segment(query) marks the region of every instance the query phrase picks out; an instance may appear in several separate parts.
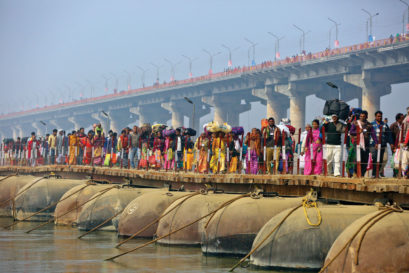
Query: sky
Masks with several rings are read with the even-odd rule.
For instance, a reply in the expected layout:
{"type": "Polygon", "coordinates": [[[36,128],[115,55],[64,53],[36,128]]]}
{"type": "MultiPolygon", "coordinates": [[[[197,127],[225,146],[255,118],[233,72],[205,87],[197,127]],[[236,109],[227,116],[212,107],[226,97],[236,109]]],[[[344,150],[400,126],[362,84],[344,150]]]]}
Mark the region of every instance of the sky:
{"type": "MultiPolygon", "coordinates": [[[[102,95],[106,93],[104,77],[108,77],[108,92],[112,92],[118,82],[119,90],[127,89],[128,82],[132,88],[142,87],[141,73],[138,67],[147,68],[145,84],[150,86],[156,78],[156,71],[152,63],[160,65],[160,82],[170,79],[170,66],[164,59],[168,59],[177,64],[175,71],[176,79],[183,79],[188,77],[188,64],[182,54],[196,59],[193,63],[193,76],[207,74],[209,67],[209,59],[203,49],[220,54],[214,57],[213,71],[222,71],[227,65],[228,55],[222,44],[238,49],[233,52],[233,66],[247,65],[249,44],[244,38],[257,43],[255,59],[257,63],[274,58],[274,38],[266,33],[271,32],[283,38],[280,44],[281,57],[296,55],[300,50],[299,44],[300,32],[292,24],[297,25],[307,31],[305,46],[307,52],[323,51],[329,44],[329,31],[333,26],[328,17],[340,23],[338,40],[341,46],[363,43],[366,36],[366,21],[368,17],[361,9],[365,9],[373,14],[380,13],[373,18],[373,34],[377,40],[402,31],[402,17],[407,7],[398,0],[255,0],[208,0],[204,1],[182,0],[164,1],[114,0],[0,0],[0,112],[8,112],[79,98],[81,94],[85,97],[89,97],[93,88],[93,95],[102,95]]],[[[392,93],[381,100],[381,107],[391,121],[397,111],[404,112],[407,105],[399,97],[407,95],[409,84],[392,85],[392,93]]],[[[320,114],[324,101],[312,96],[307,98],[307,121],[320,114]]],[[[266,109],[258,103],[253,103],[251,111],[240,116],[243,123],[264,117],[266,109]]],[[[336,33],[332,28],[331,47],[336,33]]]]}

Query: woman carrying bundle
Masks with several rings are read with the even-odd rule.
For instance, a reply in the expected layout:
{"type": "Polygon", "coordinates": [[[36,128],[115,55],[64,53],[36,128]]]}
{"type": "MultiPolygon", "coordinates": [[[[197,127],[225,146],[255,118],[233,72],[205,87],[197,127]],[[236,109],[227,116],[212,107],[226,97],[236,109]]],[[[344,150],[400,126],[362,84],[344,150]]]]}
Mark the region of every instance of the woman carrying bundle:
{"type": "Polygon", "coordinates": [[[224,172],[225,170],[225,166],[226,146],[224,140],[224,133],[222,132],[215,132],[214,134],[213,132],[212,153],[212,157],[210,163],[210,167],[213,173],[224,172]]]}

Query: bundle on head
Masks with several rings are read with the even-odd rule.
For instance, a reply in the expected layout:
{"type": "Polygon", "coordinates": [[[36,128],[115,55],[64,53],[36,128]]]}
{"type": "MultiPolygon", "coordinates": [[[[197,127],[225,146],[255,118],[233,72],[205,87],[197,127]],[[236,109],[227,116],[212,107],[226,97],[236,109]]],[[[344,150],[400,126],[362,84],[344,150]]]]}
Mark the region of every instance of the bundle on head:
{"type": "Polygon", "coordinates": [[[152,124],[152,129],[153,133],[161,132],[165,129],[166,129],[167,126],[163,124],[154,124],[153,126],[152,124]]]}
{"type": "Polygon", "coordinates": [[[148,123],[146,123],[141,126],[142,135],[145,136],[149,136],[152,132],[152,128],[150,124],[148,123]]]}
{"type": "Polygon", "coordinates": [[[239,126],[240,127],[233,127],[231,133],[235,135],[240,135],[244,134],[244,130],[243,127],[239,126]]]}
{"type": "Polygon", "coordinates": [[[168,137],[172,138],[176,135],[176,131],[173,129],[166,129],[162,131],[163,138],[164,137],[168,137]]]}
{"type": "Polygon", "coordinates": [[[190,137],[196,136],[196,130],[195,130],[191,128],[186,128],[183,133],[185,135],[192,136],[190,137]]]}

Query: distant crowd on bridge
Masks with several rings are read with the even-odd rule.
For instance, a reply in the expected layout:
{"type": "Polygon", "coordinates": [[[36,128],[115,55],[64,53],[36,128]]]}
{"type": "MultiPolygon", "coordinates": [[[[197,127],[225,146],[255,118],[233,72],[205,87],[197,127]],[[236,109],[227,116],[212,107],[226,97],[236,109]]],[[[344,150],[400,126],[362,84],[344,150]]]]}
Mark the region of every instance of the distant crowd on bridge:
{"type": "Polygon", "coordinates": [[[313,120],[311,124],[307,124],[304,131],[300,128],[294,128],[288,118],[276,123],[273,117],[261,120],[261,128],[254,128],[245,134],[243,127],[232,127],[225,123],[211,122],[203,126],[203,132],[196,137],[196,131],[190,128],[174,128],[161,124],[136,126],[124,128],[120,133],[108,131],[99,124],[94,124],[92,129],[85,134],[84,127],[67,134],[64,130],[55,129],[44,137],[39,137],[33,132],[30,137],[11,139],[4,139],[0,149],[0,165],[38,166],[59,164],[64,165],[86,165],[99,167],[191,172],[212,174],[243,173],[255,175],[260,174],[286,174],[327,175],[355,177],[385,177],[385,169],[390,166],[393,170],[393,177],[409,178],[409,106],[406,115],[400,113],[396,114],[395,121],[389,126],[381,111],[376,112],[373,122],[368,121],[368,112],[357,107],[350,110],[347,119],[341,121],[337,114],[313,120]],[[388,157],[388,148],[393,156],[388,157]]]}
{"type": "Polygon", "coordinates": [[[196,77],[189,77],[188,79],[178,80],[174,80],[167,82],[159,83],[159,81],[155,82],[152,86],[144,86],[141,88],[129,90],[125,91],[125,90],[119,92],[115,89],[114,93],[102,96],[91,98],[77,100],[65,103],[60,102],[59,104],[32,109],[20,112],[8,113],[0,116],[0,118],[14,116],[23,113],[30,113],[47,109],[51,110],[63,106],[77,105],[77,104],[109,98],[118,96],[122,96],[154,89],[172,87],[180,85],[189,84],[196,82],[200,82],[224,77],[237,74],[258,71],[278,66],[292,64],[312,60],[318,60],[323,58],[365,50],[378,47],[392,45],[397,43],[409,41],[409,34],[395,34],[386,39],[382,39],[344,47],[331,49],[327,48],[326,50],[320,52],[314,53],[304,51],[299,54],[272,61],[265,61],[259,64],[227,68],[223,72],[213,73],[196,77]]]}

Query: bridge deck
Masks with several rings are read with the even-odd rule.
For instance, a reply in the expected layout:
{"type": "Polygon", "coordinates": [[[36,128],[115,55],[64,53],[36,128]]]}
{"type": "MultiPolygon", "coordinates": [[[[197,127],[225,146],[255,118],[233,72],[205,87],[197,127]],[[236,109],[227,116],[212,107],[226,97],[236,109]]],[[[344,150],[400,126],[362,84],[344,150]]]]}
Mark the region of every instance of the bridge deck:
{"type": "Polygon", "coordinates": [[[173,189],[179,189],[182,185],[187,190],[195,190],[207,187],[227,192],[247,192],[257,188],[267,192],[272,192],[287,196],[302,196],[313,187],[318,192],[321,198],[363,203],[372,203],[379,198],[391,202],[396,202],[402,206],[409,207],[409,180],[390,178],[375,179],[357,178],[346,178],[323,176],[285,175],[259,175],[237,174],[199,174],[187,172],[133,170],[114,168],[83,166],[55,166],[28,167],[10,166],[0,167],[0,175],[6,175],[16,173],[22,174],[43,175],[53,172],[67,178],[82,178],[89,177],[106,180],[116,183],[130,182],[134,185],[149,187],[162,187],[166,185],[173,189]]]}

